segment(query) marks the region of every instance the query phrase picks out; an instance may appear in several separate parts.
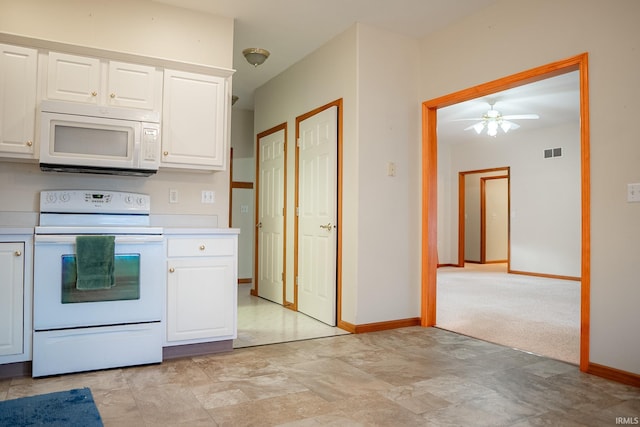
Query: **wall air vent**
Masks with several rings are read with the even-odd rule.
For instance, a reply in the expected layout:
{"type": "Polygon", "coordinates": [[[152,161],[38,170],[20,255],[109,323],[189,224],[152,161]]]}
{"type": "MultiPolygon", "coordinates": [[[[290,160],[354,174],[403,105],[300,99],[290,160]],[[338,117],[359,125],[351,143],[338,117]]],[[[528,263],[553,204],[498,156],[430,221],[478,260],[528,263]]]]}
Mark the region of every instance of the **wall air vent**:
{"type": "Polygon", "coordinates": [[[544,158],[547,159],[545,158],[561,157],[562,155],[562,148],[553,148],[551,149],[545,149],[544,152],[544,158]]]}

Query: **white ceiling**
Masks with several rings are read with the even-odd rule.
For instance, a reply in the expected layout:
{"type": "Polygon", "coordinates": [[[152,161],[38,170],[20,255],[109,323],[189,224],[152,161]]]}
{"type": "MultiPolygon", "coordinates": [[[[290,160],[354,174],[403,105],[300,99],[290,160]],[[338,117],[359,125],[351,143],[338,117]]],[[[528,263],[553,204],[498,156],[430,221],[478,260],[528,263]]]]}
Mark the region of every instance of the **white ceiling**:
{"type": "Polygon", "coordinates": [[[237,70],[233,77],[233,92],[240,98],[235,108],[253,109],[253,92],[257,88],[356,23],[361,22],[417,38],[421,38],[485,7],[496,0],[152,0],[158,2],[235,19],[233,67],[237,70]],[[247,47],[258,47],[270,50],[271,56],[264,64],[256,68],[247,63],[241,53],[247,47]]]}
{"type": "MultiPolygon", "coordinates": [[[[234,108],[253,109],[253,91],[357,22],[364,23],[416,38],[421,38],[489,5],[497,0],[151,0],[158,2],[226,17],[234,18],[234,49],[233,66],[236,70],[233,79],[233,93],[240,97],[234,108]],[[260,47],[270,51],[271,55],[264,64],[256,68],[247,63],[242,54],[242,50],[249,47],[260,47]]],[[[450,120],[462,118],[480,117],[489,107],[489,102],[495,102],[495,108],[506,115],[535,113],[541,116],[539,120],[517,120],[522,130],[554,125],[564,121],[579,120],[579,93],[578,76],[575,72],[438,110],[438,129],[439,141],[455,142],[460,138],[479,137],[473,130],[462,131],[474,122],[450,120]]]]}

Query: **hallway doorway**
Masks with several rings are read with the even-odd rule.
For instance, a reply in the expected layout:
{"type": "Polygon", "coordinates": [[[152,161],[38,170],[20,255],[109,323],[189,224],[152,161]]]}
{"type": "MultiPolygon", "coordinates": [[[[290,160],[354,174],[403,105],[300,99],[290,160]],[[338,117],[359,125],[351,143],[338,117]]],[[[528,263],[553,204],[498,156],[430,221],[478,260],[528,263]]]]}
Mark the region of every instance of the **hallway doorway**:
{"type": "Polygon", "coordinates": [[[579,73],[580,97],[580,179],[581,243],[579,267],[582,284],[580,296],[581,329],[580,336],[580,369],[584,371],[588,368],[589,352],[589,247],[590,222],[589,199],[590,190],[589,181],[589,158],[587,53],[571,58],[526,71],[423,103],[423,215],[422,240],[423,244],[422,271],[422,326],[435,326],[436,322],[437,271],[438,259],[442,259],[438,246],[438,223],[435,216],[438,209],[438,135],[436,127],[438,109],[533,82],[575,71],[579,73]]]}

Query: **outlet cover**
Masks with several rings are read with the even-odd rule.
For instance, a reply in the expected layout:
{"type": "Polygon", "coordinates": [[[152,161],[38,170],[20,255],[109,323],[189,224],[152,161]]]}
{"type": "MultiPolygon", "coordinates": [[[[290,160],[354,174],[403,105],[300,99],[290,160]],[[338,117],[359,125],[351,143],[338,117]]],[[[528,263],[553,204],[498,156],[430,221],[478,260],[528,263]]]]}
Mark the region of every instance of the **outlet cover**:
{"type": "Polygon", "coordinates": [[[215,192],[213,191],[207,190],[203,190],[201,194],[201,203],[206,204],[214,204],[215,202],[215,192]]]}
{"type": "Polygon", "coordinates": [[[178,190],[174,189],[170,189],[169,192],[169,203],[174,203],[172,204],[178,203],[178,190]]]}

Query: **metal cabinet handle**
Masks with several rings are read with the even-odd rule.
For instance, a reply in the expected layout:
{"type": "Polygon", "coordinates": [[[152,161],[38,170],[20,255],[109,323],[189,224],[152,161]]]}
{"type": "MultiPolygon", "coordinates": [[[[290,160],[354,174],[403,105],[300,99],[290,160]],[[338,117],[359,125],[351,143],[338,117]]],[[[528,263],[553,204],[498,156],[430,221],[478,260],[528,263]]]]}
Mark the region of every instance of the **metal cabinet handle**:
{"type": "Polygon", "coordinates": [[[18,250],[17,252],[16,250],[14,254],[16,254],[14,255],[18,257],[22,255],[22,252],[18,250]]]}
{"type": "Polygon", "coordinates": [[[26,146],[31,147],[33,144],[34,143],[30,140],[26,142],[26,146]]]}
{"type": "Polygon", "coordinates": [[[163,154],[165,156],[166,156],[170,153],[168,151],[164,151],[163,154]]]}
{"type": "Polygon", "coordinates": [[[169,271],[170,273],[174,273],[175,271],[176,270],[172,267],[168,269],[170,270],[169,271]]]}
{"type": "Polygon", "coordinates": [[[200,245],[199,248],[202,252],[203,251],[205,250],[205,245],[200,245]]]}
{"type": "Polygon", "coordinates": [[[116,94],[115,93],[111,93],[110,96],[111,99],[116,98],[116,94]]]}
{"type": "Polygon", "coordinates": [[[91,94],[91,96],[96,97],[97,96],[97,92],[95,91],[94,90],[91,94]]]}
{"type": "Polygon", "coordinates": [[[325,230],[330,231],[332,227],[332,225],[333,224],[329,223],[325,225],[320,225],[320,228],[327,229],[325,230]]]}

